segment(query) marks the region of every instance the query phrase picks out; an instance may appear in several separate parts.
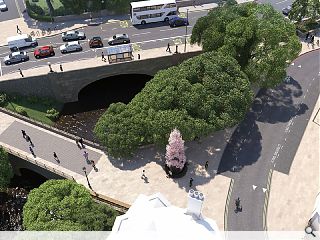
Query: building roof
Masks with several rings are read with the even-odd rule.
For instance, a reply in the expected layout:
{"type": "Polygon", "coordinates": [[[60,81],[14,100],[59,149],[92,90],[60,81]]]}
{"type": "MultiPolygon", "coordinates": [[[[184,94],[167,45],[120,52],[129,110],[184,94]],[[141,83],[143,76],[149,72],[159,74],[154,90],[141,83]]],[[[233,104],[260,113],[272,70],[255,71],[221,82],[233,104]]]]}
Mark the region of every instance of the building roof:
{"type": "Polygon", "coordinates": [[[214,221],[208,218],[196,218],[192,215],[186,214],[186,209],[179,208],[170,204],[170,203],[164,196],[158,193],[151,196],[139,195],[135,202],[130,208],[127,213],[116,218],[111,234],[108,240],[123,240],[128,239],[151,240],[157,240],[164,239],[169,240],[174,239],[195,240],[193,239],[210,240],[216,240],[220,239],[217,225],[214,221]]]}
{"type": "Polygon", "coordinates": [[[131,53],[132,52],[132,48],[131,44],[125,44],[123,45],[113,46],[109,47],[106,49],[107,55],[114,55],[124,53],[129,53],[127,52],[131,53]]]}
{"type": "Polygon", "coordinates": [[[176,1],[174,0],[150,0],[148,1],[144,1],[132,2],[130,3],[133,9],[134,8],[149,6],[159,5],[163,4],[176,3],[176,1]]]}

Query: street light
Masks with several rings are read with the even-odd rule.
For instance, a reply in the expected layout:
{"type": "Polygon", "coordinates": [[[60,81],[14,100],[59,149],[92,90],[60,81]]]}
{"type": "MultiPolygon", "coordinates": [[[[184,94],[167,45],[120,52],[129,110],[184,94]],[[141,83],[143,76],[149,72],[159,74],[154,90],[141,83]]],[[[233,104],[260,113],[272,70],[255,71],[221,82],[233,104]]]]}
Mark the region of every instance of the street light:
{"type": "Polygon", "coordinates": [[[185,33],[185,39],[184,52],[186,52],[187,37],[187,33],[188,29],[187,26],[188,28],[188,10],[190,9],[187,9],[187,19],[185,33]]]}
{"type": "Polygon", "coordinates": [[[86,170],[86,167],[84,167],[82,168],[85,174],[87,181],[88,186],[92,191],[92,188],[89,181],[86,170]]]}

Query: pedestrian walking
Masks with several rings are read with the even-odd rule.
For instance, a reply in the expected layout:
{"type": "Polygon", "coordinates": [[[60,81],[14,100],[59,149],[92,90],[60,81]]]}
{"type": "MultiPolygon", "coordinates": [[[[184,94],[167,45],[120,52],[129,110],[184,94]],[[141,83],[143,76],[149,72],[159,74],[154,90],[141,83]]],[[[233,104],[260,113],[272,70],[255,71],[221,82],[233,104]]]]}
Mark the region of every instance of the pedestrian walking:
{"type": "Polygon", "coordinates": [[[316,42],[316,43],[319,48],[320,42],[319,38],[316,42]]]}
{"type": "Polygon", "coordinates": [[[22,32],[19,27],[20,26],[16,25],[17,33],[21,34],[22,32]]]}
{"type": "Polygon", "coordinates": [[[206,171],[208,168],[208,161],[206,161],[205,166],[206,171]]]}
{"type": "Polygon", "coordinates": [[[61,63],[60,66],[60,71],[63,72],[63,68],[61,63]]]}
{"type": "Polygon", "coordinates": [[[25,130],[21,130],[23,138],[26,139],[27,134],[26,134],[25,130]]]}
{"type": "Polygon", "coordinates": [[[196,7],[196,0],[193,0],[193,6],[196,7]]]}
{"type": "Polygon", "coordinates": [[[34,151],[30,145],[29,148],[29,149],[31,153],[33,156],[34,157],[36,157],[35,153],[34,152],[34,151]]]}
{"type": "Polygon", "coordinates": [[[101,52],[101,55],[102,61],[106,61],[106,59],[103,52],[101,52]]]}
{"type": "Polygon", "coordinates": [[[175,52],[177,55],[178,51],[178,45],[176,45],[176,50],[175,52]]]}
{"type": "Polygon", "coordinates": [[[86,151],[84,151],[83,155],[86,160],[88,161],[89,160],[88,157],[88,152],[86,151]]]}
{"type": "Polygon", "coordinates": [[[83,139],[81,138],[80,137],[79,142],[82,148],[86,148],[85,147],[83,143],[83,139]]]}
{"type": "Polygon", "coordinates": [[[146,178],[145,171],[144,169],[143,169],[141,177],[141,179],[145,179],[146,178]]]}
{"type": "Polygon", "coordinates": [[[193,182],[193,178],[190,178],[189,183],[189,187],[192,187],[193,182]]]}
{"type": "Polygon", "coordinates": [[[56,152],[53,152],[53,155],[56,160],[58,158],[56,152]]]}
{"type": "Polygon", "coordinates": [[[310,34],[309,31],[306,35],[305,40],[306,42],[308,39],[310,34]]]}
{"type": "Polygon", "coordinates": [[[24,76],[21,69],[20,68],[18,69],[21,76],[21,77],[25,77],[24,76]]]}
{"type": "Polygon", "coordinates": [[[311,44],[315,42],[314,41],[315,36],[313,34],[310,39],[310,42],[311,44]]]}
{"type": "Polygon", "coordinates": [[[26,141],[29,142],[32,147],[34,147],[34,145],[30,137],[31,136],[26,135],[26,141]]]}
{"type": "Polygon", "coordinates": [[[92,159],[91,162],[92,166],[96,172],[99,170],[97,169],[94,161],[92,159]]]}
{"type": "Polygon", "coordinates": [[[170,44],[168,42],[166,52],[167,52],[171,53],[170,44]]]}

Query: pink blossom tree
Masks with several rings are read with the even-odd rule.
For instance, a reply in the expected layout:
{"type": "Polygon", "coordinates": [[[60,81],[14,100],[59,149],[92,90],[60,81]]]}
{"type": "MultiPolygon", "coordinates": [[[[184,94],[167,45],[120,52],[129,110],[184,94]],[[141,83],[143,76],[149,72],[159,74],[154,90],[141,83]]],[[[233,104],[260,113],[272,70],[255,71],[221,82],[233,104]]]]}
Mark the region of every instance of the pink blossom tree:
{"type": "Polygon", "coordinates": [[[170,133],[169,141],[168,139],[169,144],[166,147],[166,164],[170,169],[173,172],[180,172],[183,168],[186,162],[185,152],[184,145],[184,141],[181,136],[179,130],[175,129],[170,133]]]}

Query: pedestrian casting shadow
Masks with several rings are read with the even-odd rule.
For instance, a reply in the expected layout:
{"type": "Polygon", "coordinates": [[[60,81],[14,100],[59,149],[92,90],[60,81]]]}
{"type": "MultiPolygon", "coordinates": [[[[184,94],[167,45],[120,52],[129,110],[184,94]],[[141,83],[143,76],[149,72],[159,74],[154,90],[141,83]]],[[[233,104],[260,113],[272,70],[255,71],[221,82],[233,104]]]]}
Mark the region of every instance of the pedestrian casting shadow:
{"type": "Polygon", "coordinates": [[[234,132],[222,156],[222,159],[219,165],[218,170],[218,174],[233,178],[234,172],[239,172],[245,166],[254,164],[260,157],[262,148],[261,144],[262,136],[259,130],[255,120],[255,115],[253,112],[249,112],[246,117],[238,126],[234,132]]]}
{"type": "Polygon", "coordinates": [[[278,87],[274,89],[261,89],[258,94],[252,106],[252,111],[256,116],[256,120],[260,122],[265,122],[273,124],[280,122],[288,122],[293,117],[297,115],[301,115],[305,113],[308,108],[307,104],[301,103],[297,103],[297,98],[301,97],[303,93],[302,89],[300,85],[297,81],[290,77],[288,77],[288,82],[282,84],[278,87]]]}
{"type": "MultiPolygon", "coordinates": [[[[190,178],[193,178],[193,185],[191,188],[195,189],[199,186],[203,185],[213,180],[217,173],[220,160],[225,147],[234,129],[226,129],[228,130],[218,131],[197,141],[185,142],[185,151],[187,162],[187,172],[180,178],[169,178],[187,192],[190,188],[189,183],[190,178]],[[205,164],[208,160],[208,168],[205,170],[205,164]]],[[[126,171],[133,171],[140,168],[145,168],[146,165],[152,165],[152,168],[161,168],[158,172],[162,178],[168,177],[165,170],[165,147],[155,147],[154,145],[150,145],[138,150],[134,156],[130,158],[122,158],[118,159],[108,156],[108,158],[114,167],[126,171]]],[[[146,175],[151,174],[148,169],[146,175]]],[[[151,184],[153,179],[148,179],[151,184]]]]}

